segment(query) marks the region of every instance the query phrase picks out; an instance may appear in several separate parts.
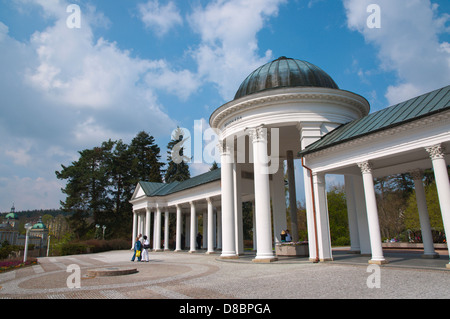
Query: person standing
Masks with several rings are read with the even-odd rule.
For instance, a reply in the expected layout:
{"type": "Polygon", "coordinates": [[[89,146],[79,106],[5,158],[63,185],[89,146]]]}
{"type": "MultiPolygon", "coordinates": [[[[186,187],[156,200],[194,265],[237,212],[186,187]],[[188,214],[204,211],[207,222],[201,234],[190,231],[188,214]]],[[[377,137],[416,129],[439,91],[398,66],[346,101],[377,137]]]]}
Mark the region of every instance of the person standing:
{"type": "Polygon", "coordinates": [[[148,239],[146,235],[144,235],[143,238],[144,240],[142,252],[142,261],[148,262],[149,260],[148,249],[150,246],[149,240],[148,239]]]}
{"type": "Polygon", "coordinates": [[[134,253],[132,258],[131,260],[133,263],[136,257],[137,257],[139,262],[140,260],[141,262],[141,256],[142,244],[140,240],[140,237],[142,237],[142,234],[138,234],[140,235],[136,238],[134,246],[134,253]]]}
{"type": "Polygon", "coordinates": [[[288,229],[287,228],[285,232],[286,234],[286,242],[291,242],[292,240],[292,238],[290,234],[288,229]]]}

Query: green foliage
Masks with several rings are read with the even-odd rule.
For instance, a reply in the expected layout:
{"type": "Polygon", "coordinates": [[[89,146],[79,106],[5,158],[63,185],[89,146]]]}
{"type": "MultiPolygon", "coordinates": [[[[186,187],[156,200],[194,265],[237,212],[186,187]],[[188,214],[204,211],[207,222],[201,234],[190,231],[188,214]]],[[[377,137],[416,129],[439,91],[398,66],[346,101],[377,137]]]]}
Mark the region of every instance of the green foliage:
{"type": "Polygon", "coordinates": [[[0,249],[0,260],[7,259],[9,255],[13,252],[17,252],[23,250],[24,248],[23,246],[13,245],[2,243],[2,247],[0,249]]]}
{"type": "Polygon", "coordinates": [[[190,159],[184,155],[184,149],[183,144],[188,139],[184,139],[184,133],[182,129],[178,127],[175,131],[170,142],[168,143],[167,148],[168,149],[167,153],[168,167],[165,174],[164,179],[166,183],[170,183],[176,181],[183,181],[189,179],[190,177],[189,167],[186,162],[190,159]]]}
{"type": "Polygon", "coordinates": [[[91,253],[95,253],[113,250],[122,250],[130,248],[130,244],[129,240],[120,239],[104,240],[98,240],[92,239],[92,240],[69,242],[64,242],[59,245],[55,246],[53,252],[52,250],[53,255],[57,255],[61,256],[70,255],[91,253]]]}
{"type": "Polygon", "coordinates": [[[162,168],[164,164],[160,162],[160,150],[152,136],[145,132],[139,132],[129,146],[120,140],[103,142],[101,146],[88,149],[79,152],[80,156],[78,160],[73,162],[68,166],[61,165],[62,169],[55,172],[57,179],[66,180],[66,186],[61,190],[66,196],[66,200],[61,202],[61,206],[64,211],[74,213],[66,219],[76,239],[80,240],[89,236],[95,224],[106,225],[105,237],[112,236],[116,238],[128,235],[131,228],[131,205],[129,201],[133,193],[135,186],[139,181],[162,182],[162,168]]]}
{"type": "MultiPolygon", "coordinates": [[[[443,223],[442,218],[436,186],[435,182],[433,182],[425,186],[425,193],[428,213],[429,215],[431,228],[439,231],[443,231],[443,223]]],[[[407,200],[407,205],[404,216],[404,223],[406,229],[415,230],[420,230],[420,223],[415,194],[414,190],[407,200]]]]}
{"type": "Polygon", "coordinates": [[[343,186],[339,185],[340,186],[334,186],[329,190],[327,195],[328,205],[331,242],[333,246],[341,246],[350,244],[350,239],[348,225],[347,208],[345,192],[343,186]]]}

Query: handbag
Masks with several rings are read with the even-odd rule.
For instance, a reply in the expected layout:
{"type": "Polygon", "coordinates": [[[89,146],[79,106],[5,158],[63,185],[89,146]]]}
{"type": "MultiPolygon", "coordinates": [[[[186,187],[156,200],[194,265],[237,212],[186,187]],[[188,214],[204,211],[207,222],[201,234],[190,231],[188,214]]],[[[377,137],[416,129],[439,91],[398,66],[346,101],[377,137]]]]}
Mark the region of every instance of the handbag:
{"type": "Polygon", "coordinates": [[[138,250],[136,252],[136,257],[139,257],[137,258],[141,257],[141,252],[142,251],[138,250]]]}

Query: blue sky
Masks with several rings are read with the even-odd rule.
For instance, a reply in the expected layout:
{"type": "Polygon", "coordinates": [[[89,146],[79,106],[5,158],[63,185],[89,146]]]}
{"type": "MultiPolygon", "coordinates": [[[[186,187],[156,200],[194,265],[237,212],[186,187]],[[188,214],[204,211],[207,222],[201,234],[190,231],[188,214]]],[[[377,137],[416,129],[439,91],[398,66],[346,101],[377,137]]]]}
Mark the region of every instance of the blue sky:
{"type": "MultiPolygon", "coordinates": [[[[77,151],[93,147],[108,139],[120,139],[128,143],[142,129],[155,137],[165,161],[166,147],[173,129],[180,126],[193,131],[195,123],[202,123],[205,130],[212,111],[231,99],[245,77],[260,65],[282,56],[305,60],[317,65],[331,75],[340,88],[357,93],[368,99],[374,111],[418,95],[450,84],[450,2],[422,0],[218,0],[211,1],[195,0],[172,1],[162,0],[128,1],[124,0],[0,0],[0,212],[8,211],[14,201],[17,210],[58,208],[65,182],[55,179],[55,171],[77,159],[77,151]],[[367,7],[374,2],[380,7],[381,28],[369,28],[367,7]],[[72,4],[80,5],[81,28],[69,28],[67,7],[72,4]]],[[[191,165],[191,174],[196,175],[208,169],[209,163],[191,165]]],[[[301,183],[298,188],[299,200],[303,197],[301,183]]],[[[340,180],[330,176],[330,184],[340,180]]]]}

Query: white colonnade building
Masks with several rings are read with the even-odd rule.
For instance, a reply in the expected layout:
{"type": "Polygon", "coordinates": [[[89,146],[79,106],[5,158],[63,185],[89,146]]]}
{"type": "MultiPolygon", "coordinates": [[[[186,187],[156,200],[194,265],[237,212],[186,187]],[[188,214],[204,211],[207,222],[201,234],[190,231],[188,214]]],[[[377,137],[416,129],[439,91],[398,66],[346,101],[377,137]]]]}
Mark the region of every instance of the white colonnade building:
{"type": "Polygon", "coordinates": [[[332,78],[320,68],[308,62],[285,57],[281,57],[258,68],[243,81],[233,100],[217,108],[210,117],[210,126],[218,132],[221,168],[178,183],[165,184],[140,182],[131,200],[133,207],[133,240],[138,233],[155,234],[154,249],[161,250],[161,213],[165,214],[165,232],[168,228],[168,213],[176,213],[176,251],[181,250],[182,232],[191,252],[196,251],[197,215],[204,214],[203,240],[209,254],[220,248],[220,258],[238,258],[243,252],[242,223],[242,202],[249,201],[253,202],[256,251],[255,262],[275,262],[274,245],[280,241],[281,230],[290,228],[296,242],[296,209],[290,212],[293,223],[287,227],[284,170],[286,165],[289,184],[290,207],[296,207],[294,159],[300,159],[306,200],[309,258],[313,261],[332,260],[325,178],[327,174],[344,174],[352,252],[371,255],[370,263],[385,264],[382,248],[373,178],[402,173],[411,173],[414,177],[424,244],[424,256],[432,257],[436,255],[433,246],[421,175],[424,169],[434,168],[445,232],[450,234],[450,189],[447,168],[450,146],[450,86],[445,87],[371,114],[368,101],[362,96],[339,88],[332,78]],[[154,219],[154,230],[150,229],[151,213],[154,219]]]}

